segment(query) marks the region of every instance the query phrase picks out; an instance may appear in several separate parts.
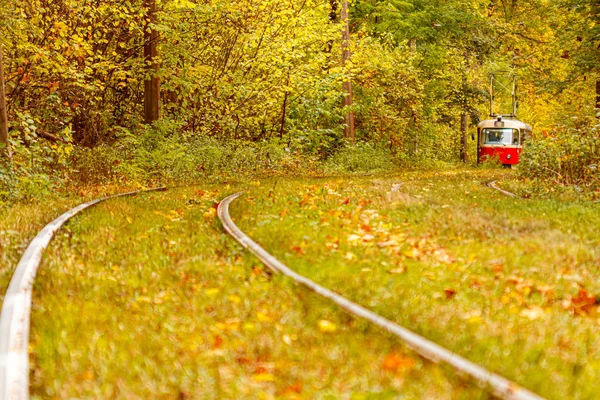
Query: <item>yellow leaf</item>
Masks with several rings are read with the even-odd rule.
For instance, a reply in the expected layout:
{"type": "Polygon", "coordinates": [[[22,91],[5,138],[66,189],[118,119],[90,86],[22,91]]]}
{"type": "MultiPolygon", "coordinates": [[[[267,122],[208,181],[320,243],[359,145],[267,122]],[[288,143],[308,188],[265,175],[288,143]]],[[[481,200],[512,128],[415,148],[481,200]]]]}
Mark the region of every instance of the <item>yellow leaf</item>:
{"type": "Polygon", "coordinates": [[[264,312],[259,311],[257,314],[257,317],[259,321],[264,322],[268,322],[272,321],[272,318],[264,312]]]}
{"type": "Polygon", "coordinates": [[[412,249],[403,252],[403,255],[409,258],[416,258],[420,255],[418,249],[414,248],[410,248],[412,249]]]}
{"type": "Polygon", "coordinates": [[[149,297],[145,296],[139,296],[137,300],[138,302],[145,303],[151,303],[152,301],[149,297]]]}
{"type": "Polygon", "coordinates": [[[256,382],[273,382],[275,379],[274,375],[269,373],[259,373],[261,374],[257,374],[253,375],[253,380],[256,382]]]}
{"type": "Polygon", "coordinates": [[[232,302],[236,304],[239,304],[241,302],[241,298],[238,296],[232,295],[227,298],[232,302]]]}
{"type": "Polygon", "coordinates": [[[212,207],[205,212],[204,211],[203,217],[206,219],[210,219],[215,217],[216,213],[216,212],[215,208],[212,207]]]}
{"type": "Polygon", "coordinates": [[[319,320],[318,325],[319,329],[323,332],[325,332],[329,333],[334,332],[337,330],[337,326],[333,322],[326,320],[319,320]]]}

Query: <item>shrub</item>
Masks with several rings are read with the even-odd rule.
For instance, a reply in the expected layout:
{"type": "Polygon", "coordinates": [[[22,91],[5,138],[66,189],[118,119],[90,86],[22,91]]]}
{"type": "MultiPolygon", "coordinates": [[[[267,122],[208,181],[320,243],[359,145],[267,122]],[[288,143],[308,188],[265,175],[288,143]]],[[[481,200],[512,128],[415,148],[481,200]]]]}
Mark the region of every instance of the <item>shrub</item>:
{"type": "Polygon", "coordinates": [[[600,190],[600,173],[599,169],[600,163],[600,127],[593,118],[583,119],[573,118],[566,124],[558,127],[551,135],[538,137],[528,144],[521,160],[520,175],[527,178],[553,182],[562,185],[574,185],[582,189],[593,190],[600,190]]]}
{"type": "Polygon", "coordinates": [[[333,172],[364,172],[387,171],[391,170],[395,167],[392,155],[388,148],[368,142],[364,143],[360,142],[355,144],[347,144],[341,148],[328,159],[326,163],[326,170],[333,172]]]}

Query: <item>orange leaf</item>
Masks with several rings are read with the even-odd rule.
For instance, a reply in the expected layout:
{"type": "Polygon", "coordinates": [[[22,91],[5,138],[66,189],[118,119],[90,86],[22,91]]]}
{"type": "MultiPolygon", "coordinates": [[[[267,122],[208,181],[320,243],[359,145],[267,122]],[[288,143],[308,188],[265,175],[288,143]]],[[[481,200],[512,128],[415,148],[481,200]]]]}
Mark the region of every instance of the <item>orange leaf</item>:
{"type": "Polygon", "coordinates": [[[449,299],[453,297],[456,293],[456,290],[447,288],[448,289],[444,289],[444,292],[447,299],[449,299]]]}
{"type": "Polygon", "coordinates": [[[567,309],[572,310],[575,314],[579,315],[583,315],[588,314],[592,311],[597,302],[597,295],[590,295],[585,289],[580,288],[577,296],[565,301],[562,305],[567,309]]]}
{"type": "Polygon", "coordinates": [[[213,345],[213,349],[217,349],[221,347],[224,342],[224,341],[220,336],[216,336],[215,339],[215,341],[213,345]]]}
{"type": "Polygon", "coordinates": [[[385,357],[382,364],[382,368],[387,371],[396,372],[400,370],[406,369],[410,369],[415,366],[416,362],[413,358],[405,357],[397,353],[391,353],[385,357]]]}
{"type": "Polygon", "coordinates": [[[299,255],[303,255],[304,253],[303,249],[299,246],[291,246],[290,249],[294,251],[299,255]]]}

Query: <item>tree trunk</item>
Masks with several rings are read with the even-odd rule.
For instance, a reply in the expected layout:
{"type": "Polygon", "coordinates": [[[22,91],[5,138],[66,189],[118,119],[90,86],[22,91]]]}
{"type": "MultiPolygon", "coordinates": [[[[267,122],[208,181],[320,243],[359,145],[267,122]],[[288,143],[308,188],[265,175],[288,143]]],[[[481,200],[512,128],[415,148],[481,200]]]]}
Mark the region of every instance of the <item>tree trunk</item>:
{"type": "Polygon", "coordinates": [[[287,90],[284,95],[284,97],[283,101],[280,125],[279,134],[280,139],[282,139],[284,135],[285,131],[285,124],[286,118],[287,108],[289,93],[287,90]]]}
{"type": "MultiPolygon", "coordinates": [[[[329,19],[331,23],[337,23],[338,19],[338,1],[336,0],[330,0],[330,8],[329,19]]],[[[326,49],[326,53],[331,53],[332,51],[334,42],[331,38],[327,43],[326,49]]]]}
{"type": "Polygon", "coordinates": [[[2,55],[2,46],[0,46],[0,148],[2,148],[1,153],[5,153],[2,155],[6,155],[9,160],[12,158],[11,151],[9,146],[8,137],[8,120],[6,102],[6,98],[4,80],[3,58],[2,55]]]}
{"type": "MultiPolygon", "coordinates": [[[[343,0],[342,4],[341,19],[343,24],[342,37],[342,65],[344,66],[350,59],[349,41],[350,41],[349,21],[348,10],[348,0],[343,0]]],[[[354,119],[354,111],[348,110],[345,116],[345,125],[344,134],[345,138],[355,141],[354,119]]],[[[345,108],[353,106],[353,96],[352,83],[350,77],[347,77],[347,80],[343,82],[342,89],[344,96],[343,104],[345,108]]]]}
{"type": "Polygon", "coordinates": [[[467,113],[463,110],[460,120],[461,137],[460,138],[460,158],[463,163],[468,163],[467,142],[467,113]]]}
{"type": "Polygon", "coordinates": [[[146,23],[144,29],[144,55],[146,66],[146,75],[144,93],[144,112],[145,122],[149,124],[159,119],[160,115],[160,80],[158,76],[159,65],[157,61],[158,53],[157,47],[158,41],[158,32],[150,25],[156,23],[156,12],[157,14],[156,0],[144,0],[144,4],[146,9],[146,23]]]}
{"type": "Polygon", "coordinates": [[[596,82],[596,102],[595,106],[596,112],[596,117],[599,118],[600,118],[600,79],[597,79],[596,82]]]}

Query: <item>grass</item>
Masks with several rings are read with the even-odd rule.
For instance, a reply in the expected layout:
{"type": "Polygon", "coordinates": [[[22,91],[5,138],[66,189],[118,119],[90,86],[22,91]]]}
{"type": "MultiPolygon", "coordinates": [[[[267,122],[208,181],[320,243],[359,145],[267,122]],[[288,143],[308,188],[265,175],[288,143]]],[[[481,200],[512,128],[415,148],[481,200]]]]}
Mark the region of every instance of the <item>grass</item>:
{"type": "Polygon", "coordinates": [[[406,327],[551,399],[576,398],[594,398],[600,389],[599,319],[597,297],[600,293],[600,212],[598,203],[568,202],[555,198],[524,201],[506,197],[484,186],[491,179],[499,179],[500,185],[513,179],[510,170],[459,170],[443,172],[418,172],[366,178],[269,181],[254,188],[232,208],[233,217],[246,232],[295,270],[406,327]]]}
{"type": "Polygon", "coordinates": [[[49,222],[69,208],[75,206],[76,199],[70,199],[52,198],[44,202],[44,204],[25,203],[13,204],[10,208],[6,207],[0,208],[0,305],[1,305],[14,269],[25,249],[33,237],[49,222]]]}
{"type": "Polygon", "coordinates": [[[388,335],[348,316],[326,302],[280,276],[266,274],[256,260],[223,233],[214,213],[214,203],[237,188],[208,185],[111,200],[80,214],[61,230],[45,254],[34,289],[31,337],[31,389],[34,398],[335,398],[361,399],[412,398],[488,398],[486,392],[464,381],[447,368],[421,360],[388,335]]]}

